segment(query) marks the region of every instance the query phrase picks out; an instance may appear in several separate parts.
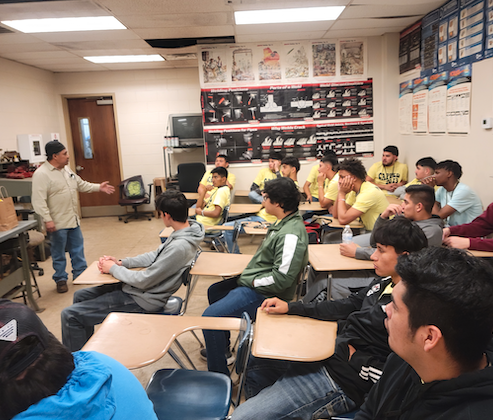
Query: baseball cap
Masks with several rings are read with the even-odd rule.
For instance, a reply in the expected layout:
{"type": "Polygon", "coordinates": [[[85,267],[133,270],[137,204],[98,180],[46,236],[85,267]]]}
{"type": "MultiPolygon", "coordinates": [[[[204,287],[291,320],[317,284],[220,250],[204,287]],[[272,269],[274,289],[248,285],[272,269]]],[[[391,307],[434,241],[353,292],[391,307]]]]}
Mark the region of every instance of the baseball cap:
{"type": "Polygon", "coordinates": [[[0,299],[0,361],[13,352],[19,342],[28,337],[32,336],[37,338],[37,343],[29,352],[21,357],[13,358],[11,363],[7,368],[7,373],[10,379],[16,377],[37,360],[43,351],[47,348],[49,341],[50,333],[41,320],[32,310],[25,305],[5,299],[0,299]]]}
{"type": "Polygon", "coordinates": [[[53,154],[56,154],[60,152],[66,148],[62,143],[57,140],[53,140],[46,143],[45,148],[46,155],[50,158],[53,154]]]}

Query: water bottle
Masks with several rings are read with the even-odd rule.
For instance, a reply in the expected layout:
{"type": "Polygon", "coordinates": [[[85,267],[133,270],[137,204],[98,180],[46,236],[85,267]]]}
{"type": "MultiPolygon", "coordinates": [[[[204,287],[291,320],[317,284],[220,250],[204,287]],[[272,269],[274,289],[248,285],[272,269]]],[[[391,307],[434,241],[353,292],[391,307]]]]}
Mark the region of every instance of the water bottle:
{"type": "Polygon", "coordinates": [[[344,244],[348,244],[352,242],[353,234],[351,229],[349,225],[346,225],[344,228],[342,235],[342,241],[344,244]]]}

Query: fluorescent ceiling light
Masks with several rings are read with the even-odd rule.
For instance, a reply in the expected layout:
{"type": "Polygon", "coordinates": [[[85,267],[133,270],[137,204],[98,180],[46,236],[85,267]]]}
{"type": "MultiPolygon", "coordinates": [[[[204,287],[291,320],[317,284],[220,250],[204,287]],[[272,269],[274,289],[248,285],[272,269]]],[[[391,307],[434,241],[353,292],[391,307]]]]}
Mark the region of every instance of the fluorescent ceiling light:
{"type": "Polygon", "coordinates": [[[2,21],[1,23],[24,33],[66,32],[83,31],[128,29],[113,16],[100,16],[98,17],[82,17],[60,18],[30,19],[6,21],[2,21]]]}
{"type": "Polygon", "coordinates": [[[288,22],[299,22],[318,21],[333,20],[337,19],[346,6],[330,6],[328,7],[316,7],[302,8],[282,9],[266,10],[238,11],[234,12],[235,18],[236,25],[247,24],[285,23],[288,22]]]}
{"type": "Polygon", "coordinates": [[[120,63],[128,63],[147,62],[166,61],[161,55],[157,54],[151,55],[126,55],[104,56],[93,56],[83,57],[87,60],[97,64],[120,63]]]}

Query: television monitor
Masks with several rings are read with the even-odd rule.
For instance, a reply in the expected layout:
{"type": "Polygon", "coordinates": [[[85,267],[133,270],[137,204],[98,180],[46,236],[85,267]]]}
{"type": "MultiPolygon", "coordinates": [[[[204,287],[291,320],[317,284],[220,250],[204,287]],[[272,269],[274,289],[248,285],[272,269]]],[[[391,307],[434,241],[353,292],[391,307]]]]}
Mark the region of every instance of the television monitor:
{"type": "Polygon", "coordinates": [[[197,142],[203,140],[203,127],[202,114],[173,114],[169,116],[170,134],[174,137],[178,137],[182,141],[193,141],[197,142]]]}

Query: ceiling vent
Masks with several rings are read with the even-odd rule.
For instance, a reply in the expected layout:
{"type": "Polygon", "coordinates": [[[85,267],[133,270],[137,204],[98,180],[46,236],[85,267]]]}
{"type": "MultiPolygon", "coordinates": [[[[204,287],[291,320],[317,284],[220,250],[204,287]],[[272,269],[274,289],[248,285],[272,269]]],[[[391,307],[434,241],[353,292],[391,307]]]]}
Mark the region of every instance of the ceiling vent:
{"type": "Polygon", "coordinates": [[[155,39],[145,40],[149,45],[155,48],[182,48],[197,45],[220,44],[226,44],[235,43],[235,39],[234,36],[224,36],[222,37],[213,37],[191,38],[162,39],[155,39]]]}

